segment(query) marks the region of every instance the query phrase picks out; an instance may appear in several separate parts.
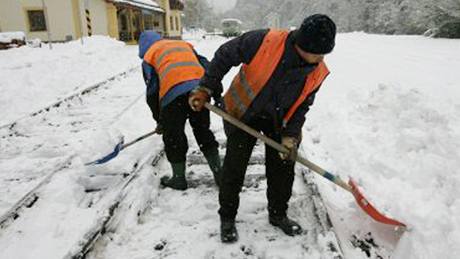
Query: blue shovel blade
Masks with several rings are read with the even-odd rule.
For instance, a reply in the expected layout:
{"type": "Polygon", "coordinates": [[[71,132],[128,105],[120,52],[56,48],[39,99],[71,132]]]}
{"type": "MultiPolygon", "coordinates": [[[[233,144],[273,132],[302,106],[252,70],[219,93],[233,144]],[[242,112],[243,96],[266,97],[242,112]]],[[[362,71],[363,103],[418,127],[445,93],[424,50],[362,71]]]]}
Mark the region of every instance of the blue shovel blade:
{"type": "Polygon", "coordinates": [[[90,165],[102,164],[107,162],[111,160],[117,156],[122,149],[123,147],[123,138],[120,143],[119,143],[115,146],[114,151],[103,157],[94,161],[84,164],[87,166],[90,165]]]}

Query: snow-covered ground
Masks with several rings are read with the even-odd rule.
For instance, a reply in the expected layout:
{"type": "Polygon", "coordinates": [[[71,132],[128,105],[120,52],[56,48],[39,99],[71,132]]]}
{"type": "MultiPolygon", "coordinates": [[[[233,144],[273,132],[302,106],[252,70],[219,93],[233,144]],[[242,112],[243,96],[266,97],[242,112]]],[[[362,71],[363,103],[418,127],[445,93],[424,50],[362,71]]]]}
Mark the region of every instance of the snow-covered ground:
{"type": "MultiPolygon", "coordinates": [[[[339,35],[335,51],[328,58],[331,74],[317,96],[315,106],[310,110],[304,129],[304,148],[311,152],[310,159],[339,174],[346,180],[350,176],[356,179],[370,201],[390,215],[408,224],[409,229],[400,240],[393,258],[459,258],[460,227],[460,177],[459,173],[460,159],[460,84],[460,40],[433,39],[416,36],[381,36],[356,33],[339,35]]],[[[336,225],[339,229],[356,231],[360,229],[364,232],[376,227],[373,221],[364,222],[351,196],[323,180],[318,180],[325,199],[336,217],[336,225]]]]}
{"type": "MultiPolygon", "coordinates": [[[[384,36],[359,33],[338,34],[336,50],[326,58],[331,74],[323,85],[309,114],[304,129],[303,147],[309,159],[347,180],[350,175],[357,181],[368,199],[387,214],[407,224],[410,228],[401,236],[391,228],[372,221],[357,207],[351,195],[320,177],[316,178],[347,258],[365,258],[364,252],[350,245],[351,235],[363,236],[370,232],[380,244],[394,251],[392,258],[460,258],[460,228],[460,176],[457,171],[460,164],[460,74],[460,41],[409,36],[384,36]]],[[[34,213],[30,213],[7,229],[0,231],[0,258],[61,258],[77,236],[85,232],[97,212],[105,203],[89,208],[85,205],[97,201],[93,196],[89,202],[84,189],[97,184],[89,175],[107,173],[106,185],[116,185],[118,178],[109,178],[109,172],[129,172],[135,162],[144,160],[161,147],[161,139],[156,136],[127,149],[109,164],[98,168],[86,168],[82,164],[109,151],[121,135],[130,140],[154,128],[154,123],[142,98],[144,87],[140,72],[136,71],[109,83],[98,90],[42,115],[21,120],[13,129],[0,128],[0,214],[4,213],[10,206],[57,166],[69,160],[71,164],[55,177],[43,191],[43,200],[49,201],[36,204],[34,213]],[[29,221],[36,214],[37,218],[34,224],[15,224],[29,221]],[[75,230],[72,236],[62,236],[70,230],[75,230]],[[59,247],[52,247],[57,240],[62,241],[59,247]]],[[[46,48],[36,49],[25,47],[0,52],[0,126],[12,122],[79,90],[138,65],[137,49],[103,37],[91,37],[82,46],[79,41],[56,45],[52,51],[46,48]]],[[[197,35],[188,35],[188,39],[194,44],[199,52],[211,58],[214,51],[226,40],[219,37],[202,38],[197,35]]],[[[221,130],[220,120],[214,119],[213,129],[221,130]]],[[[225,78],[224,85],[229,86],[231,75],[225,78]]],[[[266,202],[262,196],[260,203],[266,202]]]]}
{"type": "Polygon", "coordinates": [[[124,43],[111,40],[107,37],[95,36],[89,40],[84,38],[83,45],[79,40],[64,44],[53,44],[52,51],[45,45],[41,48],[32,49],[28,47],[18,48],[0,52],[0,111],[0,126],[4,125],[39,109],[59,99],[65,98],[72,93],[96,83],[111,76],[125,71],[137,65],[139,60],[136,56],[137,47],[126,47],[124,43]]]}

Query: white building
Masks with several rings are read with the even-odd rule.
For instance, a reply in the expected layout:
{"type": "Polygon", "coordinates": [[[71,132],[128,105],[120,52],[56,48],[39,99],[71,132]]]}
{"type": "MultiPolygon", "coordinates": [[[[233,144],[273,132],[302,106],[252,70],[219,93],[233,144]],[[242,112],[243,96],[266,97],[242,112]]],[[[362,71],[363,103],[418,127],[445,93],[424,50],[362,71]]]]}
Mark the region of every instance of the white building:
{"type": "Polygon", "coordinates": [[[180,39],[182,30],[181,16],[184,6],[182,2],[177,0],[59,0],[0,0],[0,31],[23,31],[28,38],[38,38],[44,41],[48,41],[48,31],[52,41],[66,41],[90,35],[106,35],[129,42],[136,42],[141,31],[148,29],[155,29],[167,37],[180,39]]]}

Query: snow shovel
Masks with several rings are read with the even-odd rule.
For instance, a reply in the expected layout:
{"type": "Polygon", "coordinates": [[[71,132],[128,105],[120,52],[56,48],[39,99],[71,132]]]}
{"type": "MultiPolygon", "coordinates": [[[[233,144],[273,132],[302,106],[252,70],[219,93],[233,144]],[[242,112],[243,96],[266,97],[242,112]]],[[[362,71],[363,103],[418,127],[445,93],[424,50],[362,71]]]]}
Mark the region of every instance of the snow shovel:
{"type": "Polygon", "coordinates": [[[132,141],[128,143],[124,144],[124,139],[122,138],[118,144],[117,144],[112,152],[101,158],[91,162],[85,163],[86,166],[99,164],[103,164],[111,160],[116,157],[119,153],[119,152],[128,147],[148,137],[157,133],[157,129],[155,129],[155,130],[139,137],[132,141]]]}
{"type": "MultiPolygon", "coordinates": [[[[302,164],[310,169],[320,175],[351,193],[355,198],[359,206],[371,217],[375,220],[382,223],[399,227],[407,227],[404,223],[388,217],[378,211],[363,195],[358,188],[356,183],[351,178],[348,183],[348,184],[339,177],[323,169],[317,165],[304,158],[297,156],[296,161],[302,164]]],[[[208,103],[205,103],[205,107],[209,110],[215,113],[230,123],[251,135],[259,139],[268,145],[280,152],[289,153],[288,149],[279,143],[268,137],[262,134],[233,117],[224,111],[208,103]]]]}

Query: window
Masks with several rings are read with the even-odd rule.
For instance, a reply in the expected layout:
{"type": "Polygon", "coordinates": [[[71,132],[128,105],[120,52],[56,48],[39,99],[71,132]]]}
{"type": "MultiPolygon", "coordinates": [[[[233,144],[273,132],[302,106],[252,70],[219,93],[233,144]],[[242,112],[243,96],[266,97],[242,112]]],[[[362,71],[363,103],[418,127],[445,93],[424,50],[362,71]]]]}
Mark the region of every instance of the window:
{"type": "Polygon", "coordinates": [[[179,20],[177,16],[175,18],[176,31],[179,31],[179,20]]]}
{"type": "Polygon", "coordinates": [[[170,29],[173,30],[174,30],[174,23],[173,18],[174,17],[170,16],[170,29]]]}
{"type": "Polygon", "coordinates": [[[44,12],[43,10],[29,10],[27,11],[29,23],[31,33],[32,32],[41,31],[45,31],[47,30],[45,17],[44,12]]]}
{"type": "Polygon", "coordinates": [[[123,14],[120,16],[121,30],[126,31],[124,30],[128,30],[128,23],[127,18],[125,14],[123,14]]]}
{"type": "Polygon", "coordinates": [[[153,22],[153,26],[155,27],[159,27],[160,25],[160,17],[158,15],[154,15],[153,22]]]}
{"type": "Polygon", "coordinates": [[[145,14],[143,15],[144,25],[144,30],[149,30],[153,29],[153,16],[151,15],[145,14]]]}

